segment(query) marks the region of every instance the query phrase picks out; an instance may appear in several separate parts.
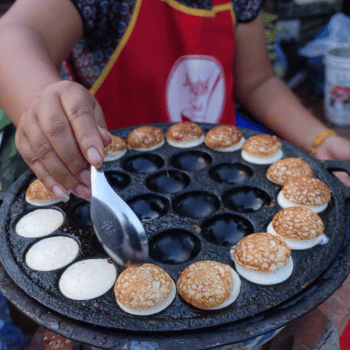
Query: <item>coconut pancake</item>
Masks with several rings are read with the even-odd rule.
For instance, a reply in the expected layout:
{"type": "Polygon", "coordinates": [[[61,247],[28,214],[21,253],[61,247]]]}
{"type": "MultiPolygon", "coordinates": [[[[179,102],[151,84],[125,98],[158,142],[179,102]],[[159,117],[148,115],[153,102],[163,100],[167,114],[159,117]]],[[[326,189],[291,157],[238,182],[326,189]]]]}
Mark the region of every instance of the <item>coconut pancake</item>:
{"type": "Polygon", "coordinates": [[[270,164],[275,162],[281,159],[283,155],[282,149],[282,144],[280,140],[277,136],[273,135],[273,136],[265,134],[257,134],[250,137],[243,143],[242,148],[242,158],[248,162],[259,164],[270,164]]]}
{"type": "Polygon", "coordinates": [[[62,294],[66,297],[73,300],[87,300],[99,297],[109,291],[113,286],[116,280],[117,272],[116,266],[109,262],[109,259],[97,258],[95,259],[88,259],[79,261],[69,266],[60,277],[59,282],[59,288],[62,294]]]}
{"type": "Polygon", "coordinates": [[[188,303],[197,308],[209,310],[224,308],[233,303],[237,298],[240,292],[241,283],[239,277],[233,269],[228,265],[213,261],[198,261],[188,266],[181,274],[177,283],[177,289],[182,298],[188,303]]]}
{"type": "Polygon", "coordinates": [[[150,151],[156,149],[160,147],[164,144],[164,136],[163,132],[160,128],[152,126],[141,126],[131,131],[127,139],[128,146],[131,150],[142,151],[150,151]]]}
{"type": "Polygon", "coordinates": [[[56,198],[44,185],[39,179],[36,179],[30,184],[25,193],[25,198],[26,202],[32,205],[37,206],[42,206],[51,205],[57,203],[61,201],[61,199],[56,198]]]}
{"type": "Polygon", "coordinates": [[[22,217],[17,223],[15,227],[15,232],[20,236],[27,238],[35,238],[47,236],[57,230],[64,222],[64,216],[59,210],[48,208],[43,209],[38,209],[31,211],[27,214],[22,217]]]}
{"type": "Polygon", "coordinates": [[[304,206],[312,210],[317,213],[321,212],[326,209],[331,198],[331,191],[325,183],[318,179],[308,176],[299,176],[301,177],[294,178],[287,181],[282,188],[277,197],[278,204],[283,208],[294,206],[304,206]]]}
{"type": "Polygon", "coordinates": [[[271,222],[268,226],[267,231],[268,232],[282,237],[291,249],[299,250],[308,249],[318,244],[323,244],[328,242],[328,238],[324,233],[324,225],[322,219],[315,213],[311,210],[307,208],[299,206],[295,206],[282,209],[276,213],[271,222]]]}
{"type": "Polygon", "coordinates": [[[176,290],[175,283],[165,270],[153,264],[147,263],[146,264],[131,266],[126,269],[121,273],[116,282],[114,288],[114,292],[117,303],[122,310],[128,313],[141,316],[151,315],[162,311],[172,303],[176,295],[176,290]]]}
{"type": "Polygon", "coordinates": [[[64,236],[56,236],[43,239],[31,246],[26,254],[25,259],[27,266],[32,269],[38,271],[52,271],[66,266],[76,259],[79,253],[79,244],[72,238],[64,236]]]}
{"type": "Polygon", "coordinates": [[[237,127],[229,125],[218,125],[212,129],[207,132],[204,142],[205,142],[206,146],[216,151],[227,152],[234,151],[240,149],[245,140],[243,136],[241,131],[237,127]]]}
{"type": "Polygon", "coordinates": [[[301,158],[288,157],[290,158],[285,158],[278,161],[270,165],[266,173],[267,178],[271,181],[277,184],[282,185],[289,179],[296,177],[305,175],[312,176],[313,172],[309,164],[301,158]]]}
{"type": "Polygon", "coordinates": [[[231,256],[235,264],[236,269],[239,274],[246,279],[254,283],[266,285],[276,284],[286,280],[291,274],[293,270],[293,263],[291,255],[291,250],[281,237],[264,232],[260,232],[251,234],[240,240],[238,244],[231,249],[231,256]]]}
{"type": "Polygon", "coordinates": [[[181,148],[185,148],[194,147],[200,145],[204,140],[204,135],[202,130],[198,124],[191,122],[181,122],[172,125],[168,129],[166,133],[166,137],[167,141],[171,146],[181,148]]]}
{"type": "Polygon", "coordinates": [[[105,162],[117,160],[125,155],[127,151],[127,146],[125,140],[118,136],[112,135],[111,136],[111,141],[109,145],[104,148],[104,155],[105,153],[104,160],[105,162]]]}

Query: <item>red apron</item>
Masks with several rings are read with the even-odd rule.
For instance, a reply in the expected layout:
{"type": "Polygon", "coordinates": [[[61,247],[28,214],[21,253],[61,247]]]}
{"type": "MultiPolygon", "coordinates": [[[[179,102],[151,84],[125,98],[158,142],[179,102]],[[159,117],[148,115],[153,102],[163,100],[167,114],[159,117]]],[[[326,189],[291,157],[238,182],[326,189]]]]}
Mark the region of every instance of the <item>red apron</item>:
{"type": "Polygon", "coordinates": [[[234,28],[235,18],[230,0],[213,0],[213,8],[209,10],[194,9],[182,5],[174,0],[136,0],[134,11],[127,29],[114,53],[90,91],[99,102],[103,110],[108,128],[115,129],[135,125],[162,122],[194,121],[199,122],[235,124],[235,107],[233,97],[233,71],[235,44],[234,28]]]}

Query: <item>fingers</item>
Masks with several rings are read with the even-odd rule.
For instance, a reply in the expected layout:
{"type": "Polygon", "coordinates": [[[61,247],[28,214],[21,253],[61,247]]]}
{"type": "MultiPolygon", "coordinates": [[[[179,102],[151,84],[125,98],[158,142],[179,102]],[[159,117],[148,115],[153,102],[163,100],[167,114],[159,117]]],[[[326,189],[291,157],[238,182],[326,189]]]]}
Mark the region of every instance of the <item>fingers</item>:
{"type": "Polygon", "coordinates": [[[88,187],[80,182],[69,170],[59,157],[41,131],[37,124],[32,123],[30,139],[24,132],[19,149],[24,159],[36,175],[55,196],[63,200],[68,196],[68,189],[81,198],[88,199],[90,198],[90,191],[88,187]]]}
{"type": "Polygon", "coordinates": [[[102,128],[98,126],[98,129],[103,142],[104,147],[108,146],[110,144],[111,140],[111,135],[107,130],[102,128]]]}
{"type": "MultiPolygon", "coordinates": [[[[350,140],[339,136],[331,136],[324,141],[321,145],[316,148],[316,152],[315,157],[319,159],[325,159],[346,160],[350,160],[350,140]]],[[[345,172],[332,172],[346,187],[350,187],[350,176],[345,172]]]]}
{"type": "Polygon", "coordinates": [[[86,199],[90,199],[90,164],[98,167],[102,165],[104,154],[104,147],[110,143],[112,136],[104,129],[105,125],[103,114],[101,108],[90,92],[78,84],[69,82],[60,82],[51,85],[38,95],[21,118],[16,133],[16,144],[24,159],[48,189],[57,197],[63,200],[67,199],[68,191],[71,191],[78,196],[86,199]]]}
{"type": "Polygon", "coordinates": [[[40,161],[34,156],[31,148],[29,144],[28,140],[25,136],[19,137],[17,132],[16,134],[16,141],[17,149],[20,151],[23,158],[31,168],[47,189],[57,198],[65,202],[69,201],[69,194],[67,189],[56,181],[42,165],[40,161]]]}
{"type": "Polygon", "coordinates": [[[343,186],[350,187],[350,176],[345,172],[333,172],[333,174],[345,185],[343,186]]]}
{"type": "Polygon", "coordinates": [[[95,118],[95,107],[97,103],[91,95],[90,96],[86,94],[86,90],[79,89],[75,89],[73,94],[68,90],[61,95],[61,102],[63,110],[68,119],[74,135],[82,153],[90,164],[96,167],[100,167],[102,164],[104,156],[104,146],[95,118]],[[82,103],[83,100],[86,103],[82,103]]]}
{"type": "Polygon", "coordinates": [[[89,167],[88,163],[80,151],[79,146],[75,138],[68,120],[65,115],[58,97],[55,95],[49,97],[45,105],[40,111],[40,115],[37,117],[38,125],[34,124],[31,131],[34,135],[31,138],[33,144],[32,147],[37,157],[42,160],[44,167],[51,173],[55,173],[56,177],[65,184],[68,188],[73,189],[81,182],[88,186],[90,183],[89,177],[86,173],[89,167]]]}

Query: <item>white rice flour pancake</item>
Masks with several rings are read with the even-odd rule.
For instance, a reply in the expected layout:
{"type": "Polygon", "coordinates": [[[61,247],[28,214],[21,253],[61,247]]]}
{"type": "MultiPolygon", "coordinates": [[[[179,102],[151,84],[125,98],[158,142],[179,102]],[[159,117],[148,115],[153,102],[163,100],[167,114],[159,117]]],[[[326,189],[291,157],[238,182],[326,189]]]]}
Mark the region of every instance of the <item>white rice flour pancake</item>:
{"type": "Polygon", "coordinates": [[[276,154],[270,157],[263,157],[253,156],[246,152],[247,151],[242,150],[242,158],[248,162],[256,164],[270,164],[275,162],[281,159],[283,155],[283,154],[282,150],[278,150],[276,154]]]}
{"type": "MultiPolygon", "coordinates": [[[[291,238],[282,237],[290,248],[293,250],[303,250],[311,248],[319,244],[324,244],[328,243],[329,239],[323,232],[321,235],[315,238],[306,240],[290,239],[291,238]]],[[[274,229],[272,225],[272,223],[270,223],[267,228],[267,232],[276,235],[278,235],[276,231],[274,229]]]]}
{"type": "Polygon", "coordinates": [[[59,228],[63,224],[64,220],[64,216],[59,210],[47,208],[48,209],[37,209],[30,212],[21,218],[18,222],[15,228],[15,232],[19,235],[26,238],[35,238],[47,236],[59,228]]]}
{"type": "Polygon", "coordinates": [[[328,203],[316,206],[308,205],[303,205],[298,203],[294,203],[285,198],[285,197],[282,191],[280,191],[277,196],[277,201],[279,205],[283,208],[287,208],[293,206],[299,206],[301,205],[305,207],[310,209],[316,213],[320,213],[324,211],[327,208],[328,204],[328,203]]]}
{"type": "Polygon", "coordinates": [[[39,271],[50,271],[58,269],[66,266],[76,259],[79,253],[79,246],[77,242],[72,238],[63,236],[56,236],[43,239],[33,245],[28,251],[25,258],[26,263],[28,267],[34,270],[39,271]]]}
{"type": "Polygon", "coordinates": [[[293,269],[293,261],[291,257],[287,264],[281,268],[275,271],[269,273],[251,270],[244,267],[235,262],[235,266],[237,271],[242,277],[251,282],[263,285],[271,285],[280,283],[284,281],[289,278],[292,273],[293,269]]]}
{"type": "Polygon", "coordinates": [[[116,267],[106,259],[87,259],[75,263],[67,268],[62,275],[59,281],[59,289],[63,295],[70,299],[77,300],[87,300],[99,297],[111,289],[116,281],[117,271],[116,267]]]}

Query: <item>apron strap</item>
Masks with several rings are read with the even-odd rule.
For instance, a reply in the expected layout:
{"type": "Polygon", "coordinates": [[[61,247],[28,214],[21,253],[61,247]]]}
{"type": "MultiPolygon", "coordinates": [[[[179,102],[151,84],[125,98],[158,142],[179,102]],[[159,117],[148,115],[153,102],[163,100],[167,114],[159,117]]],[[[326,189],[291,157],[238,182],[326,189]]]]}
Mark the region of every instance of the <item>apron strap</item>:
{"type": "Polygon", "coordinates": [[[212,3],[214,7],[217,6],[228,4],[231,4],[232,6],[231,0],[212,0],[212,3]]]}

